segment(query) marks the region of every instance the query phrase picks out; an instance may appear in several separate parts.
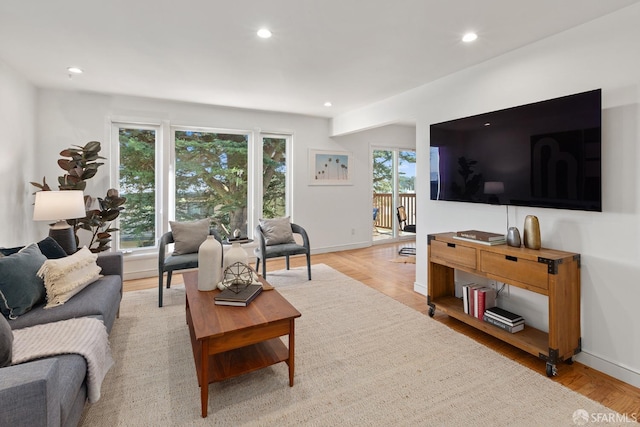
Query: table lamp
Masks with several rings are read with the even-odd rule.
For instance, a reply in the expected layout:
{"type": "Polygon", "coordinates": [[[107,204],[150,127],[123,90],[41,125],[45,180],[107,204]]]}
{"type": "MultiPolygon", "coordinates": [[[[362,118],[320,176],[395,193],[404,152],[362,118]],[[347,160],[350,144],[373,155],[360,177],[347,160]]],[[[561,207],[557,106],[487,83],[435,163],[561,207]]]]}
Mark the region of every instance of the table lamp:
{"type": "Polygon", "coordinates": [[[65,220],[70,219],[82,218],[86,216],[83,191],[77,190],[65,190],[63,191],[42,191],[35,193],[35,201],[33,219],[35,221],[58,221],[50,227],[49,235],[70,255],[77,251],[77,246],[73,229],[65,220]]]}

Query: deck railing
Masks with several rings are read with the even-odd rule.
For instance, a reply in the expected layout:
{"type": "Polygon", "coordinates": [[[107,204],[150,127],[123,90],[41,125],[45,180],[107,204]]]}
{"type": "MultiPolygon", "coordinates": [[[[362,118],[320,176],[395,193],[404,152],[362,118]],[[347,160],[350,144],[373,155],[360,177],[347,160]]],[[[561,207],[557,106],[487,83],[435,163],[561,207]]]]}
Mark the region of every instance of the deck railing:
{"type": "MultiPolygon", "coordinates": [[[[374,193],[373,204],[373,208],[378,208],[378,213],[375,222],[375,226],[381,228],[391,229],[394,227],[399,227],[398,220],[393,205],[393,195],[390,193],[374,193]]],[[[401,193],[399,196],[399,200],[400,206],[404,206],[407,216],[407,224],[415,224],[416,218],[416,198],[414,193],[401,193]]]]}

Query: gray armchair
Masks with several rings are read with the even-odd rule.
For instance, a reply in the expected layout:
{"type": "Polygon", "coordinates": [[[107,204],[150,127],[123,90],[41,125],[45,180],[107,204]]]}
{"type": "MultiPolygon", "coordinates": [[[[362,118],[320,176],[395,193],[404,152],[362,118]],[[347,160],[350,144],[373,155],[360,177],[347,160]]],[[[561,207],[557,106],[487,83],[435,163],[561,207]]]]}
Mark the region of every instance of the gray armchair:
{"type": "MultiPolygon", "coordinates": [[[[174,242],[173,234],[170,230],[162,236],[159,242],[158,271],[159,277],[159,307],[163,306],[163,283],[164,273],[167,272],[167,279],[166,288],[169,289],[171,284],[172,272],[176,270],[190,269],[198,267],[198,252],[192,253],[166,256],[166,245],[174,242]]],[[[222,243],[222,239],[217,230],[211,228],[208,235],[213,235],[216,239],[222,243]]]]}
{"type": "Polygon", "coordinates": [[[310,249],[309,239],[305,230],[301,226],[291,223],[292,233],[301,235],[303,240],[302,245],[295,243],[289,243],[270,245],[266,245],[264,234],[259,224],[256,228],[255,235],[259,245],[254,250],[256,257],[256,271],[258,271],[262,260],[262,277],[266,279],[266,259],[286,256],[286,269],[289,270],[289,255],[305,254],[307,262],[308,280],[311,280],[310,249]]]}

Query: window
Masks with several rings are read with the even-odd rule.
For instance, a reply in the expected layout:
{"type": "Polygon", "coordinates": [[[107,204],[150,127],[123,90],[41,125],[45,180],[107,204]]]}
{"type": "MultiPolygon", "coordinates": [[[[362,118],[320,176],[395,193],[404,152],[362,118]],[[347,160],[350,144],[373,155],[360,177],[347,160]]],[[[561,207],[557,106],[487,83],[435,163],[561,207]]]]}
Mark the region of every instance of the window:
{"type": "Polygon", "coordinates": [[[212,218],[214,224],[218,225],[223,233],[228,235],[236,229],[240,230],[243,235],[247,235],[248,218],[247,214],[248,186],[248,165],[249,135],[242,133],[218,133],[209,131],[189,130],[176,130],[174,131],[175,145],[175,218],[179,221],[195,220],[207,217],[212,218]]]}
{"type": "Polygon", "coordinates": [[[208,217],[225,238],[238,228],[243,235],[251,235],[251,227],[260,217],[277,217],[289,214],[290,170],[287,160],[291,142],[290,135],[263,134],[259,137],[262,147],[254,145],[255,137],[251,132],[235,131],[172,125],[167,121],[160,124],[139,124],[113,121],[112,126],[112,156],[119,161],[113,165],[112,173],[117,181],[120,194],[127,199],[117,225],[120,231],[115,236],[117,250],[150,253],[157,248],[157,242],[162,233],[169,229],[169,220],[190,221],[208,217]]]}
{"type": "Polygon", "coordinates": [[[288,211],[287,158],[287,144],[288,138],[282,136],[271,135],[267,136],[263,136],[263,158],[262,162],[263,174],[263,207],[262,218],[271,218],[282,217],[286,215],[288,211]]]}
{"type": "Polygon", "coordinates": [[[157,129],[142,127],[121,127],[116,125],[118,139],[119,159],[119,191],[121,196],[126,197],[125,209],[121,213],[119,218],[118,249],[142,248],[155,246],[156,236],[156,186],[155,172],[157,136],[157,129]]]}

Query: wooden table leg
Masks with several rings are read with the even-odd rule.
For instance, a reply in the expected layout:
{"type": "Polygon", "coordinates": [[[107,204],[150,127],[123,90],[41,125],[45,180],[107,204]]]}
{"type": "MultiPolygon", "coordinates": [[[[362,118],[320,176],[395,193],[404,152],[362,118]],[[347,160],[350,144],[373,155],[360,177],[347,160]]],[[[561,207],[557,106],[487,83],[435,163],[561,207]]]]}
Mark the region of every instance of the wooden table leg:
{"type": "Polygon", "coordinates": [[[294,365],[295,343],[295,319],[290,319],[289,343],[289,358],[288,362],[289,370],[289,384],[291,388],[294,384],[294,365]]]}
{"type": "Polygon", "coordinates": [[[201,345],[201,370],[200,372],[201,376],[200,380],[201,394],[201,405],[202,417],[205,418],[207,417],[208,407],[208,398],[209,376],[208,367],[209,369],[209,343],[207,339],[203,339],[201,345]]]}

